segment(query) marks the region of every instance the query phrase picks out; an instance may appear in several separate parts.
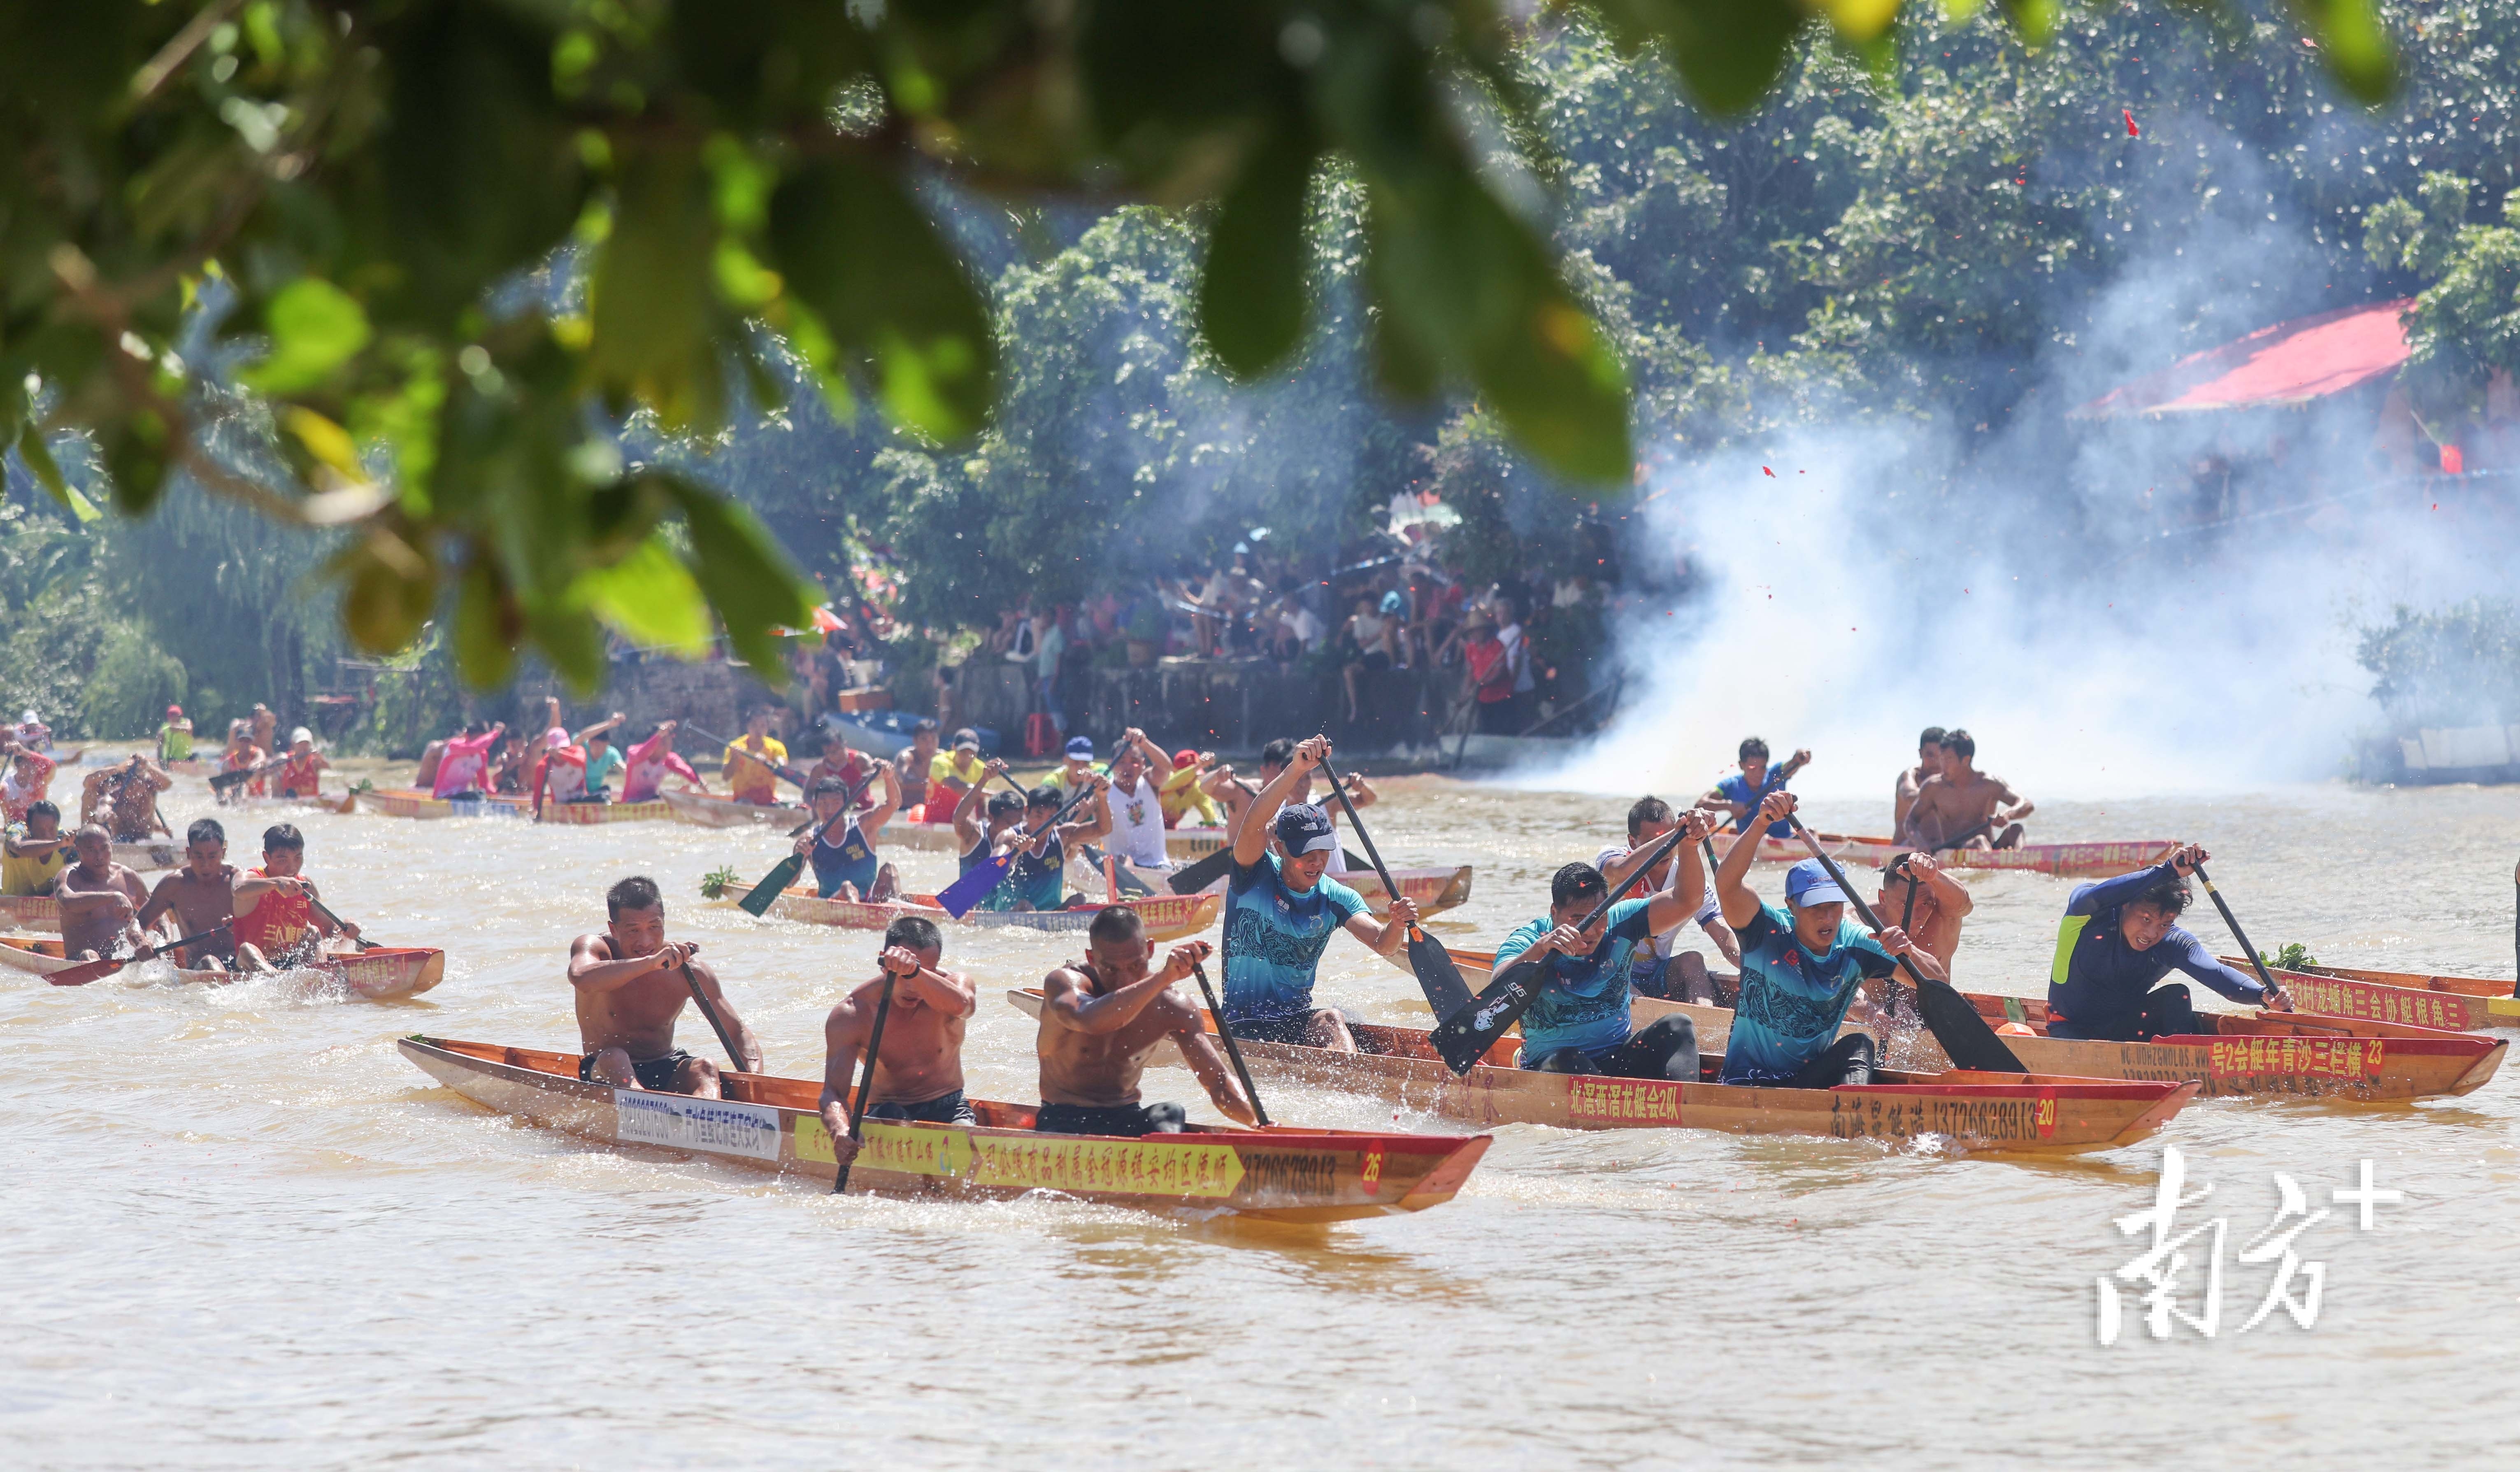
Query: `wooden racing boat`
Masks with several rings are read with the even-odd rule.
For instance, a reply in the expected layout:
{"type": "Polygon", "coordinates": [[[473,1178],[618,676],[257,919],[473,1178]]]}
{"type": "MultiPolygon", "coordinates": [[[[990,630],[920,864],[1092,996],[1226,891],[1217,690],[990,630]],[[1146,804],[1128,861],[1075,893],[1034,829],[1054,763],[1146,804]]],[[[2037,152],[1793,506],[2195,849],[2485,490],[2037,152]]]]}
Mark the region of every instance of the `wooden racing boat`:
{"type": "MultiPolygon", "coordinates": [[[[881,835],[881,845],[917,851],[960,852],[964,846],[952,822],[911,822],[897,819],[887,824],[881,835]]],[[[1221,827],[1186,827],[1166,831],[1166,855],[1179,862],[1202,856],[1222,847],[1228,831],[1221,827]]]]}
{"type": "MultiPolygon", "coordinates": [[[[1415,901],[1422,919],[1458,907],[1470,897],[1475,866],[1465,865],[1394,869],[1391,876],[1403,895],[1415,901]]],[[[1388,895],[1377,874],[1371,867],[1331,876],[1359,894],[1377,916],[1388,913],[1388,895]]],[[[1071,886],[1091,895],[1100,891],[1102,883],[1101,869],[1080,856],[1069,860],[1071,886]]],[[[1153,892],[1167,893],[1168,873],[1127,866],[1125,870],[1153,892]]],[[[1198,894],[1225,895],[1230,876],[1221,874],[1198,894]]]]}
{"type": "Polygon", "coordinates": [[[531,802],[525,799],[493,796],[468,800],[441,800],[417,789],[371,788],[355,792],[358,807],[388,817],[419,819],[439,819],[453,817],[531,817],[531,802]]]}
{"type": "Polygon", "coordinates": [[[668,804],[658,800],[647,800],[635,803],[619,802],[592,803],[545,803],[537,817],[529,800],[525,800],[522,816],[547,824],[586,825],[669,820],[674,815],[668,804]]]}
{"type": "Polygon", "coordinates": [[[769,826],[786,830],[813,820],[810,807],[791,804],[764,805],[747,803],[721,796],[668,788],[659,794],[671,817],[678,821],[715,828],[769,826]]]}
{"type": "MultiPolygon", "coordinates": [[[[315,962],[277,973],[247,973],[209,969],[173,971],[176,981],[223,986],[272,976],[318,978],[327,989],[340,989],[359,999],[381,1001],[401,999],[429,990],[443,979],[444,951],[434,948],[380,946],[364,952],[327,953],[315,962]]],[[[47,976],[78,964],[64,957],[60,937],[0,936],[0,966],[47,976]]]]}
{"type": "MultiPolygon", "coordinates": [[[[1032,1130],[1035,1106],[974,1099],[977,1126],[866,1123],[864,1143],[847,1178],[850,1194],[1004,1199],[1043,1191],[1109,1205],[1313,1223],[1416,1212],[1453,1199],[1489,1144],[1489,1136],[1272,1127],[1261,1130],[1192,1126],[1179,1133],[1130,1137],[1044,1134],[1032,1130]]],[[[413,1035],[398,1042],[404,1055],[441,1083],[483,1107],[620,1148],[656,1149],[802,1178],[826,1190],[835,1174],[831,1137],[818,1111],[821,1081],[741,1073],[723,1074],[723,1101],[613,1087],[577,1079],[578,1055],[413,1035]]]]}
{"type": "MultiPolygon", "coordinates": [[[[2117,1080],[2176,1080],[2199,1082],[2208,1097],[2262,1095],[2386,1101],[2470,1092],[2491,1079],[2499,1067],[2507,1043],[2436,1029],[2320,1013],[2199,1014],[2199,1024],[2213,1031],[2136,1043],[2058,1038],[2046,1036],[2047,1005],[2043,999],[1962,992],[1991,1022],[2028,1030],[2002,1038],[2022,1063],[2036,1073],[2117,1080]]],[[[1638,995],[1632,1001],[1631,1015],[1637,1027],[1677,1011],[1691,1018],[1702,1051],[1720,1051],[1729,1033],[1731,1010],[1638,995]]],[[[1492,980],[1494,951],[1447,948],[1474,993],[1492,980]]],[[[1900,1053],[1922,1068],[1948,1063],[1929,1034],[1896,1038],[1900,1053]]]]}
{"type": "MultiPolygon", "coordinates": [[[[2161,861],[2177,846],[2170,840],[2027,844],[2008,850],[1946,850],[1935,855],[1945,867],[1954,869],[2029,871],[2064,877],[2107,877],[2128,873],[2161,861]]],[[[1814,833],[1822,850],[1842,865],[1881,866],[1907,849],[1889,838],[1814,833]]],[[[1791,864],[1809,857],[1809,851],[1799,840],[1763,837],[1757,855],[1758,862],[1791,864]]]]}
{"type": "Polygon", "coordinates": [[[0,927],[13,931],[60,933],[60,920],[58,903],[51,896],[0,896],[0,927]]]}
{"type": "MultiPolygon", "coordinates": [[[[1935,1136],[1965,1150],[2072,1151],[2113,1148],[2135,1142],[2159,1129],[2199,1091],[2193,1082],[2102,1081],[2047,1075],[1878,1072],[1872,1085],[1805,1089],[1556,1074],[1512,1067],[1519,1040],[1502,1039],[1464,1076],[1456,1078],[1420,1030],[1365,1024],[1351,1027],[1363,1052],[1349,1055],[1313,1047],[1238,1039],[1253,1076],[1354,1092],[1483,1125],[1531,1124],[1565,1128],[1667,1127],[1879,1140],[1899,1145],[1935,1136]]],[[[1012,990],[1008,999],[1037,1017],[1039,993],[1012,990]]],[[[1702,1077],[1711,1081],[1720,1071],[1721,1056],[1701,1046],[1702,1077]]]]}
{"type": "MultiPolygon", "coordinates": [[[[2319,966],[2293,969],[2271,968],[2303,1010],[2452,1031],[2474,1031],[2520,1028],[2520,1000],[2513,997],[2513,984],[2490,979],[2319,966]]],[[[2220,958],[2247,974],[2251,966],[2246,957],[2220,958]]]]}
{"type": "MultiPolygon", "coordinates": [[[[877,903],[821,898],[811,888],[788,888],[772,901],[768,914],[780,918],[850,929],[883,930],[896,918],[909,915],[924,916],[941,925],[959,923],[983,928],[1031,930],[1054,933],[1083,933],[1102,905],[1049,911],[993,911],[974,908],[957,923],[929,895],[912,895],[899,901],[877,903]]],[[[1224,904],[1222,895],[1159,896],[1118,901],[1139,913],[1150,941],[1167,943],[1188,938],[1213,925],[1224,904]]]]}
{"type": "Polygon", "coordinates": [[[135,842],[115,842],[112,844],[113,861],[136,871],[144,872],[179,868],[186,862],[182,841],[161,838],[135,842]]]}

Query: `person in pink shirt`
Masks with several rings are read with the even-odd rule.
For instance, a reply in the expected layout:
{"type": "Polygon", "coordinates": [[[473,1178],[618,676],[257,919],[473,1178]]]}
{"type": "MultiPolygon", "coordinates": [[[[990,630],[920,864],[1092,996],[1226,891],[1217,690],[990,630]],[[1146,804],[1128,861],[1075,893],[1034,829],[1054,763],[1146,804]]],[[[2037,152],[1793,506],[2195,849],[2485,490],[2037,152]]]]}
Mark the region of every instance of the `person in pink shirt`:
{"type": "Polygon", "coordinates": [[[501,722],[485,730],[469,730],[466,735],[449,738],[444,745],[431,790],[432,797],[443,800],[458,794],[483,791],[488,777],[488,757],[490,752],[506,735],[505,723],[501,722]]]}
{"type": "Polygon", "coordinates": [[[630,749],[626,755],[626,772],[621,802],[628,803],[654,801],[665,775],[678,775],[690,786],[702,792],[708,791],[698,772],[671,749],[678,722],[669,720],[659,724],[649,739],[630,749]]]}

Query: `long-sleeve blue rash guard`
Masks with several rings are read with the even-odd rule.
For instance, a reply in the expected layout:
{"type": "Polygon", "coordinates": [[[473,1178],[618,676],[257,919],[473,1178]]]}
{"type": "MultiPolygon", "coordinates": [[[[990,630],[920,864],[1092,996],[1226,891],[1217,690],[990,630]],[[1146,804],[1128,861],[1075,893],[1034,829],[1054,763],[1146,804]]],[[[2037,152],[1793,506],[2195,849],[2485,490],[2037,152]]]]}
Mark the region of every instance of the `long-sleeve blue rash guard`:
{"type": "Polygon", "coordinates": [[[2119,912],[2150,884],[2176,871],[2166,863],[2076,889],[2065,911],[2053,959],[2048,1003],[2081,1036],[2131,1039],[2138,1035],[2145,994],[2170,971],[2176,968],[2233,1000],[2262,1005],[2266,991],[2258,982],[2216,959],[2193,934],[2174,925],[2154,946],[2138,951],[2126,943],[2119,912]]]}

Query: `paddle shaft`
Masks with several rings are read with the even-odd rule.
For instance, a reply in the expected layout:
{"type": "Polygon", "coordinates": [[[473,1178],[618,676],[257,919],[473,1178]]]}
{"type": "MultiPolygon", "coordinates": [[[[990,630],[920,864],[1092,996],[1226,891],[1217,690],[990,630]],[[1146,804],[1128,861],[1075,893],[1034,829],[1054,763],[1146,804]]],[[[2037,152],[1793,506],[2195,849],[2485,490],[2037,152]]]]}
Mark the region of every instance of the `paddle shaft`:
{"type": "Polygon", "coordinates": [[[1214,1018],[1221,1043],[1252,1107],[1256,1124],[1263,1128],[1270,1127],[1271,1122],[1257,1092],[1252,1077],[1235,1036],[1224,1015],[1217,996],[1202,964],[1194,964],[1192,969],[1210,1014],[1214,1018]]]}
{"type": "MultiPolygon", "coordinates": [[[[1018,850],[1043,834],[1057,828],[1079,804],[1095,790],[1090,785],[1080,784],[1079,788],[1044,824],[1024,831],[1024,844],[1012,848],[1004,854],[994,854],[974,867],[938,895],[940,901],[949,894],[963,893],[983,870],[993,870],[996,877],[986,886],[971,894],[971,903],[975,904],[1002,883],[1015,861],[1018,850]]],[[[945,907],[958,919],[971,907],[968,904],[964,911],[955,911],[949,903],[945,907]]]]}
{"type": "MultiPolygon", "coordinates": [[[[805,856],[792,851],[777,863],[739,902],[740,907],[756,916],[763,915],[778,897],[805,868],[805,856]]],[[[810,829],[816,843],[832,823],[850,817],[857,797],[863,795],[865,784],[861,783],[850,795],[840,811],[829,819],[810,823],[788,835],[791,839],[810,829]]]]}
{"type": "MultiPolygon", "coordinates": [[[[48,979],[53,985],[64,986],[84,985],[111,975],[144,958],[136,954],[130,957],[90,962],[53,974],[48,979]]],[[[192,936],[182,938],[161,946],[149,947],[153,957],[178,951],[230,930],[231,920],[192,936]]]]}
{"type": "MultiPolygon", "coordinates": [[[[858,1086],[852,1099],[848,1135],[853,1144],[862,1141],[864,1121],[871,1097],[873,1078],[898,976],[888,965],[884,970],[884,982],[870,1034],[858,1086]]],[[[851,1164],[842,1164],[836,1171],[832,1194],[844,1194],[851,1164]]]]}
{"type": "Polygon", "coordinates": [[[2270,996],[2280,995],[2282,990],[2246,936],[2231,910],[2199,863],[2193,870],[2198,881],[2214,903],[2242,952],[2246,955],[2270,996]]]}
{"type": "MultiPolygon", "coordinates": [[[[1402,897],[1401,891],[1378,852],[1335,770],[1326,762],[1322,766],[1332,794],[1365,848],[1370,863],[1380,880],[1390,900],[1395,902],[1402,897]]],[[[1414,922],[1407,928],[1413,938],[1423,934],[1414,922]]]]}
{"type": "MultiPolygon", "coordinates": [[[[772,761],[767,757],[746,752],[747,757],[773,771],[778,776],[802,790],[807,788],[804,774],[795,768],[772,761]]],[[[724,741],[693,725],[684,725],[680,729],[687,730],[706,742],[726,749],[742,750],[737,743],[724,741]]]]}
{"type": "MultiPolygon", "coordinates": [[[[321,900],[309,896],[309,901],[318,914],[335,926],[337,930],[343,928],[344,924],[336,913],[332,911],[321,900]]],[[[355,943],[363,950],[377,948],[377,944],[361,937],[353,939],[355,943]]]]}
{"type": "Polygon", "coordinates": [[[746,1071],[744,1058],[720,1014],[701,989],[687,961],[679,968],[698,1007],[716,1035],[735,1071],[746,1071]]]}

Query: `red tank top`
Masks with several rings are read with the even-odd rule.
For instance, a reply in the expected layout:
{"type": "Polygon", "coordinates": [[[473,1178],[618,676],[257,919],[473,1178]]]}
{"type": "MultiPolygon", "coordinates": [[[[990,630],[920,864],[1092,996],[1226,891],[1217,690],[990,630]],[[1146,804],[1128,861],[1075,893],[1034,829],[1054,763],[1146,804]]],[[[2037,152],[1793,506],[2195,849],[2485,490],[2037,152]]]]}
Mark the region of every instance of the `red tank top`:
{"type": "MultiPolygon", "coordinates": [[[[263,895],[250,912],[238,914],[232,921],[232,936],[236,943],[255,945],[268,959],[303,945],[313,924],[311,900],[303,892],[292,894],[273,890],[263,895]]],[[[247,871],[248,878],[268,878],[265,869],[257,868],[247,871]]]]}
{"type": "Polygon", "coordinates": [[[302,759],[292,755],[286,759],[279,778],[279,795],[285,797],[312,797],[318,794],[320,769],[316,766],[312,755],[302,759]]]}

